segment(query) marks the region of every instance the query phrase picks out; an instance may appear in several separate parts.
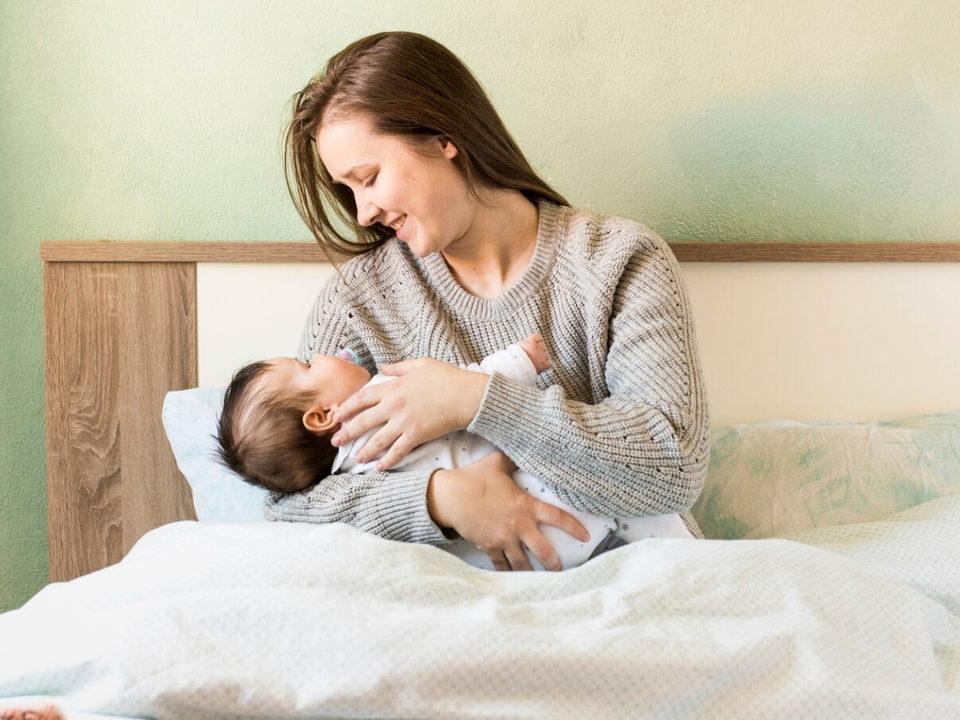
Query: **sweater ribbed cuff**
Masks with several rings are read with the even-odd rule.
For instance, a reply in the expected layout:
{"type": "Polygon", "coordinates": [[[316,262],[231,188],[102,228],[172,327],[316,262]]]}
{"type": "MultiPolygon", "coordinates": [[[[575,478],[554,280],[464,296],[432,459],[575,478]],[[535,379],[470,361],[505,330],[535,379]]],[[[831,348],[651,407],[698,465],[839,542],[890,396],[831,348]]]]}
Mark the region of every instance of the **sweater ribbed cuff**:
{"type": "Polygon", "coordinates": [[[393,478],[387,473],[376,494],[375,502],[378,509],[379,535],[387,539],[421,544],[444,545],[450,542],[429,515],[427,504],[427,489],[433,470],[422,472],[404,472],[402,478],[393,478]]]}
{"type": "Polygon", "coordinates": [[[523,435],[529,435],[529,428],[535,426],[543,393],[538,388],[527,386],[512,380],[496,372],[488,381],[477,413],[466,430],[482,437],[504,450],[524,444],[523,435]]]}

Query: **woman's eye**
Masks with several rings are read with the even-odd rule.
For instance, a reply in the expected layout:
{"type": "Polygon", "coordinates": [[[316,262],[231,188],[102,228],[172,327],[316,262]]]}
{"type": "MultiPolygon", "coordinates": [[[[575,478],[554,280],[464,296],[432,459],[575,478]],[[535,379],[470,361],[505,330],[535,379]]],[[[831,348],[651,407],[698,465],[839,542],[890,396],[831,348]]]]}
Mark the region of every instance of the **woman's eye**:
{"type": "Polygon", "coordinates": [[[365,182],[365,187],[369,188],[370,187],[374,184],[375,180],[377,179],[378,173],[374,173],[370,178],[370,179],[365,182]]]}

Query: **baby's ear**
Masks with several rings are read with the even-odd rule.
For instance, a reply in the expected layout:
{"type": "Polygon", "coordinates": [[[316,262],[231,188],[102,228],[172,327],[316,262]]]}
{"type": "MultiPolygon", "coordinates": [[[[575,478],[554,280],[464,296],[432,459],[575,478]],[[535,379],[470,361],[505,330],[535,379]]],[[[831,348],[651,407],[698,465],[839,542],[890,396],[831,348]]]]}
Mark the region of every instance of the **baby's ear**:
{"type": "Polygon", "coordinates": [[[318,435],[326,435],[330,433],[337,427],[338,423],[333,420],[336,409],[336,407],[326,408],[315,406],[306,411],[303,416],[303,423],[307,430],[318,435]]]}

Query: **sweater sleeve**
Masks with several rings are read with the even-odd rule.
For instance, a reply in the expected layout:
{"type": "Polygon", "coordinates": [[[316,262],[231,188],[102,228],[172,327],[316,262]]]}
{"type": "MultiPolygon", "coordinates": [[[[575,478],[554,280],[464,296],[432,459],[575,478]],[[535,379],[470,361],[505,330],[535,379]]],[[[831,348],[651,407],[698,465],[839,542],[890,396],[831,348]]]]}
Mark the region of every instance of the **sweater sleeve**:
{"type": "MultiPolygon", "coordinates": [[[[375,472],[360,474],[333,474],[313,486],[294,494],[267,493],[264,502],[264,516],[271,521],[330,523],[341,522],[388,539],[441,545],[449,542],[430,517],[426,504],[427,486],[433,471],[411,471],[407,472],[375,472]]],[[[348,346],[356,352],[367,369],[375,373],[374,363],[357,327],[361,313],[353,313],[342,304],[338,279],[334,278],[320,294],[306,322],[301,340],[299,355],[301,360],[307,361],[317,353],[332,354],[348,346]]]]}
{"type": "Polygon", "coordinates": [[[503,449],[519,467],[547,481],[560,499],[585,512],[618,517],[664,514],[689,509],[701,492],[709,457],[709,421],[689,305],[676,260],[662,239],[653,236],[640,243],[623,266],[612,299],[606,339],[608,346],[587,349],[605,358],[604,377],[609,396],[594,405],[569,399],[558,384],[543,390],[522,385],[498,373],[490,378],[479,411],[468,428],[503,449]]]}

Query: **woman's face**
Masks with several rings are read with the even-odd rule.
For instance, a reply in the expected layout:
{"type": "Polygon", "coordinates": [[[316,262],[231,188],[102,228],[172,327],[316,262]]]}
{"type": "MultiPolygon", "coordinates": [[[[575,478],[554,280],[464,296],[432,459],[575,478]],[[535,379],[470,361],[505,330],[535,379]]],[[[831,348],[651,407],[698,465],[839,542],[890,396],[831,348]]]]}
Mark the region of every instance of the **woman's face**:
{"type": "Polygon", "coordinates": [[[437,156],[424,156],[397,136],[377,134],[365,118],[353,117],[322,124],[316,139],[320,159],[335,182],[351,188],[356,201],[358,222],[365,227],[377,223],[394,229],[400,239],[419,257],[442,251],[468,233],[476,210],[476,203],[453,160],[458,151],[452,143],[436,141],[437,156]]]}

